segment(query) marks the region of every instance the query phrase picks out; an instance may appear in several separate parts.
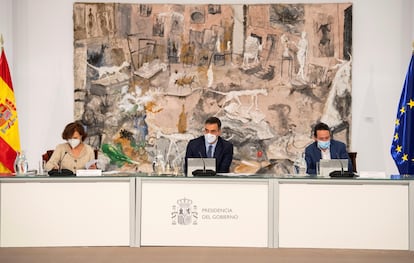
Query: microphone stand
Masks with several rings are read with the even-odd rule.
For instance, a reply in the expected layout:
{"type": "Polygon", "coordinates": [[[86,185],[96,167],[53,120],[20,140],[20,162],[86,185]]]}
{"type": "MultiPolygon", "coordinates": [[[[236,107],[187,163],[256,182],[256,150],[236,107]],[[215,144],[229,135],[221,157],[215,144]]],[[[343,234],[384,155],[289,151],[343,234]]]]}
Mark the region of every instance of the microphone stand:
{"type": "Polygon", "coordinates": [[[67,153],[67,151],[65,151],[63,156],[59,161],[58,173],[61,174],[62,172],[62,162],[67,153]]]}
{"type": "Polygon", "coordinates": [[[351,171],[344,171],[344,168],[338,153],[336,153],[338,162],[340,163],[341,169],[340,171],[332,171],[329,175],[330,177],[337,178],[350,178],[354,177],[354,173],[351,171]]]}
{"type": "Polygon", "coordinates": [[[62,162],[68,152],[66,150],[64,154],[62,157],[59,161],[59,164],[58,169],[53,169],[50,171],[48,171],[49,176],[73,176],[75,175],[71,170],[67,169],[62,169],[62,162]]]}
{"type": "Polygon", "coordinates": [[[200,157],[203,163],[203,169],[199,169],[195,170],[192,172],[193,176],[215,176],[216,174],[216,172],[215,171],[210,169],[206,169],[206,166],[204,158],[202,156],[201,152],[199,152],[200,157]]]}

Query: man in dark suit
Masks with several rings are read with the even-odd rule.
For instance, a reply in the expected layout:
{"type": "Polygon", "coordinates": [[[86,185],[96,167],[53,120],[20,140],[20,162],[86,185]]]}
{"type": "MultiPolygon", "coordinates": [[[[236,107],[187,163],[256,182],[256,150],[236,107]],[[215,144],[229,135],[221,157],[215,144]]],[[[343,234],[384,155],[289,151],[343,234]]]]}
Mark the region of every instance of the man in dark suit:
{"type": "Polygon", "coordinates": [[[316,174],[316,163],[323,159],[348,159],[348,171],[353,171],[352,164],[349,158],[345,143],[331,139],[331,133],[328,125],[324,123],[318,123],[314,128],[313,134],[315,142],[307,146],[305,150],[305,158],[307,166],[307,174],[316,174]]]}
{"type": "Polygon", "coordinates": [[[233,144],[227,141],[220,137],[221,133],[221,122],[218,118],[214,117],[210,117],[205,121],[204,128],[204,135],[189,141],[186,150],[184,171],[187,173],[187,158],[200,158],[201,155],[204,158],[216,158],[216,173],[228,173],[230,170],[230,166],[232,162],[233,156],[233,144]]]}

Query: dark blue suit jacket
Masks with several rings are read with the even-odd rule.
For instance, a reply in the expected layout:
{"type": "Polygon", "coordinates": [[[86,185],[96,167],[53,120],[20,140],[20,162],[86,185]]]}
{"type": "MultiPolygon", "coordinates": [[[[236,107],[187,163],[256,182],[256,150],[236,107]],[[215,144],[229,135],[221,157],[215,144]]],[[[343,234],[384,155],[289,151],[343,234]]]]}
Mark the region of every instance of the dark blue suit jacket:
{"type": "MultiPolygon", "coordinates": [[[[228,173],[230,170],[230,166],[232,162],[233,156],[233,144],[225,140],[218,136],[217,144],[214,153],[214,157],[216,160],[216,173],[228,173]]],[[[200,136],[200,137],[190,140],[187,146],[186,150],[184,171],[187,172],[187,158],[200,158],[200,152],[203,158],[207,158],[207,156],[205,144],[205,140],[204,136],[200,136]]]]}
{"type": "MultiPolygon", "coordinates": [[[[316,163],[320,161],[321,157],[321,151],[318,147],[316,142],[314,142],[306,147],[305,152],[305,158],[307,166],[307,174],[316,174],[316,163]]],[[[330,149],[331,159],[348,159],[348,171],[353,171],[352,164],[347,151],[346,149],[346,145],[343,143],[339,141],[333,140],[331,140],[330,145],[330,149]]]]}

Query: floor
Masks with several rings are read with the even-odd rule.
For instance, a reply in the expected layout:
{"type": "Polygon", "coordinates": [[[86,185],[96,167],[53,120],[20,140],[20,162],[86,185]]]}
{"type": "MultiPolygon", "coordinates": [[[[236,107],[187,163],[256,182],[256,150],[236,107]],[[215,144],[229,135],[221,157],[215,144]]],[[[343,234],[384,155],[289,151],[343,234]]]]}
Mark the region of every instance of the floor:
{"type": "Polygon", "coordinates": [[[414,251],[367,250],[318,249],[280,249],[258,248],[217,248],[195,247],[144,247],[140,248],[120,247],[68,247],[64,248],[0,248],[0,263],[94,263],[128,263],[132,262],[159,263],[163,262],[174,263],[219,263],[223,262],[227,263],[236,262],[240,263],[249,262],[257,263],[268,262],[276,263],[274,262],[288,263],[292,262],[305,263],[395,263],[414,263],[414,251]]]}

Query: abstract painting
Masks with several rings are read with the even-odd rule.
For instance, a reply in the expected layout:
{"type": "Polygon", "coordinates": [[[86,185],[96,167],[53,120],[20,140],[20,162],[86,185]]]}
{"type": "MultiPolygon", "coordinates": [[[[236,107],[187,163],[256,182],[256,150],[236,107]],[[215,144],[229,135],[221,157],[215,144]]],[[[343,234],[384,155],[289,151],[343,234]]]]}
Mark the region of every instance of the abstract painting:
{"type": "Polygon", "coordinates": [[[204,122],[209,116],[218,116],[222,122],[222,137],[234,143],[234,156],[231,172],[250,173],[256,172],[282,174],[292,173],[292,165],[312,140],[312,127],[318,122],[324,122],[331,126],[333,137],[350,145],[351,116],[352,18],[352,3],[312,4],[196,5],[162,4],[79,3],[73,5],[74,39],[75,119],[83,123],[88,133],[87,143],[100,150],[99,165],[106,170],[113,170],[169,173],[181,171],[187,143],[191,139],[202,135],[204,122]]]}

